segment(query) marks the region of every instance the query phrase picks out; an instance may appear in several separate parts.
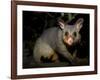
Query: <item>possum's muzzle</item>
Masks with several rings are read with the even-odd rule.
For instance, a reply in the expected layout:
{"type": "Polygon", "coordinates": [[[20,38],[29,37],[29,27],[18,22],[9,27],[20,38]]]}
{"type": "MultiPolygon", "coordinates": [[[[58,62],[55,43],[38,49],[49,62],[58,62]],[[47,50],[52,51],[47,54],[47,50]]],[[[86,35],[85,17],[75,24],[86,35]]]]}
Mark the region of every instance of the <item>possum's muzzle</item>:
{"type": "Polygon", "coordinates": [[[64,43],[70,46],[74,43],[74,41],[73,37],[69,36],[64,36],[64,43]]]}

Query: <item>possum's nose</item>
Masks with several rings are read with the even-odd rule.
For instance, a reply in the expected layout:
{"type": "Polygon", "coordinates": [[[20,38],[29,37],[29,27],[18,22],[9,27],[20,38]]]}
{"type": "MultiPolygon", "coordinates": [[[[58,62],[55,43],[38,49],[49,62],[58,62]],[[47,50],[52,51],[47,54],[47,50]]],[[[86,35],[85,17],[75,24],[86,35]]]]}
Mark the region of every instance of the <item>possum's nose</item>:
{"type": "Polygon", "coordinates": [[[69,37],[67,41],[69,45],[72,45],[73,43],[73,38],[71,37],[69,37]]]}

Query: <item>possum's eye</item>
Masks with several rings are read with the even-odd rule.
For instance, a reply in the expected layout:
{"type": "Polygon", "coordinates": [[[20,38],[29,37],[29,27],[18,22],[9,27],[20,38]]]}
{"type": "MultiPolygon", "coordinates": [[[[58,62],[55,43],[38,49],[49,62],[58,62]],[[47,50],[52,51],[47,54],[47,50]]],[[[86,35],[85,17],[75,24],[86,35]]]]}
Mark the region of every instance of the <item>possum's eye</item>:
{"type": "Polygon", "coordinates": [[[68,32],[65,32],[65,35],[68,36],[68,32]]]}
{"type": "Polygon", "coordinates": [[[76,38],[77,34],[75,31],[73,34],[76,38]]]}

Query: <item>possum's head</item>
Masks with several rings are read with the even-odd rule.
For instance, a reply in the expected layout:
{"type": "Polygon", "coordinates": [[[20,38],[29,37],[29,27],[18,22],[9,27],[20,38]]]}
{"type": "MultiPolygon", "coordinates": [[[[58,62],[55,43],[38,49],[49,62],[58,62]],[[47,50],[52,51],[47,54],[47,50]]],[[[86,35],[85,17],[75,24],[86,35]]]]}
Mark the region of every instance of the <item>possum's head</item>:
{"type": "Polygon", "coordinates": [[[83,25],[83,19],[81,18],[79,19],[78,19],[74,25],[69,25],[67,24],[63,21],[62,20],[60,21],[59,22],[60,27],[63,33],[63,39],[64,43],[70,46],[79,41],[81,37],[79,33],[79,32],[83,25]]]}

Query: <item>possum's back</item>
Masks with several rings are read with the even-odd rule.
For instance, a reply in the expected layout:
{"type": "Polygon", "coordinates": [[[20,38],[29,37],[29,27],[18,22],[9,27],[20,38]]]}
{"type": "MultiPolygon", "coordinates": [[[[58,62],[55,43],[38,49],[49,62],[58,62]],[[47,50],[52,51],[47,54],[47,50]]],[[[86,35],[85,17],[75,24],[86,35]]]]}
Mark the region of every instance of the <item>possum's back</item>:
{"type": "Polygon", "coordinates": [[[58,28],[56,27],[52,27],[54,28],[50,28],[44,31],[43,33],[40,37],[41,40],[46,43],[52,47],[55,47],[55,43],[57,38],[58,32],[58,28]]]}

